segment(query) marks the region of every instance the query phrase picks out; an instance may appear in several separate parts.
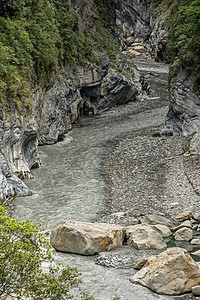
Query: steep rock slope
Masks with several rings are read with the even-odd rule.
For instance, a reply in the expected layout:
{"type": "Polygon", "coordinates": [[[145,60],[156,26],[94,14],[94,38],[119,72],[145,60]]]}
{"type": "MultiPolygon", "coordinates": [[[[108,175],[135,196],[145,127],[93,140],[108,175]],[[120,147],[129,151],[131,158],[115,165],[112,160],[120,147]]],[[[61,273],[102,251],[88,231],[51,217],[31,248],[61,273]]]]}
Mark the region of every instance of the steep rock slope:
{"type": "Polygon", "coordinates": [[[166,125],[169,131],[174,135],[181,135],[189,137],[190,141],[186,147],[188,152],[195,154],[200,154],[200,99],[192,90],[192,82],[191,77],[189,77],[183,72],[179,72],[173,79],[171,83],[170,92],[170,102],[169,111],[166,120],[166,125]]]}
{"type": "MultiPolygon", "coordinates": [[[[128,66],[120,56],[116,59],[114,63],[110,61],[107,55],[103,53],[98,53],[99,62],[90,63],[83,66],[75,66],[65,65],[61,71],[52,77],[48,84],[37,84],[32,88],[31,113],[20,113],[16,110],[7,114],[2,112],[1,131],[1,157],[0,161],[1,167],[1,192],[0,197],[5,198],[15,193],[22,195],[30,193],[21,179],[26,178],[31,178],[30,168],[40,166],[38,150],[38,144],[53,144],[63,137],[64,134],[71,129],[73,122],[82,115],[89,115],[98,113],[115,105],[121,104],[131,101],[141,100],[143,96],[143,79],[134,66],[128,66]]],[[[86,28],[94,33],[97,29],[94,26],[94,21],[97,17],[97,10],[94,2],[91,0],[86,3],[81,1],[71,1],[75,13],[79,15],[79,32],[83,32],[86,28]]]]}

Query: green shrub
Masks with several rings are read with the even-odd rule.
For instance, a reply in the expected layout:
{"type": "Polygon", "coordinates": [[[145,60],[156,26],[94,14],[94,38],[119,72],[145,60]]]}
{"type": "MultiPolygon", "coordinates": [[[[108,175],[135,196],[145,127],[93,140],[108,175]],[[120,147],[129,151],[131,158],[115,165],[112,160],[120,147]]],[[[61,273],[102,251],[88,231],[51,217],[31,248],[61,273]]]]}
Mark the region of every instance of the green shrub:
{"type": "Polygon", "coordinates": [[[29,296],[34,299],[42,300],[47,299],[58,300],[71,299],[72,295],[70,289],[72,285],[76,285],[79,281],[77,278],[79,274],[77,270],[68,266],[62,269],[54,264],[49,243],[47,241],[41,234],[37,225],[33,224],[29,221],[21,221],[9,216],[7,211],[4,207],[0,206],[0,298],[5,300],[7,296],[15,295],[15,298],[22,299],[22,296],[29,296]],[[42,265],[45,261],[49,263],[49,272],[45,273],[42,269],[42,265]]]}
{"type": "Polygon", "coordinates": [[[200,65],[199,61],[200,53],[200,0],[195,0],[191,1],[187,0],[174,0],[169,1],[163,0],[163,3],[168,5],[170,11],[169,16],[167,21],[170,31],[167,43],[168,54],[169,54],[171,64],[170,79],[182,68],[188,76],[191,76],[193,84],[193,90],[198,93],[200,92],[199,88],[200,86],[200,65]]]}

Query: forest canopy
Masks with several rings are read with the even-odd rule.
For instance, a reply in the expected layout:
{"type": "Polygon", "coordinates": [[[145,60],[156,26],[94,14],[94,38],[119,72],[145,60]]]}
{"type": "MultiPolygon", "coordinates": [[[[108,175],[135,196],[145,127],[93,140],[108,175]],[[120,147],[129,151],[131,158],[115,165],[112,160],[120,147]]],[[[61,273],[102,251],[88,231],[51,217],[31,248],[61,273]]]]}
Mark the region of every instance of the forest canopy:
{"type": "Polygon", "coordinates": [[[200,0],[196,0],[192,1],[180,1],[177,12],[176,12],[169,36],[168,41],[168,51],[170,58],[172,67],[176,70],[175,71],[181,67],[187,72],[189,76],[192,76],[193,86],[195,91],[199,93],[200,81],[200,0]]]}

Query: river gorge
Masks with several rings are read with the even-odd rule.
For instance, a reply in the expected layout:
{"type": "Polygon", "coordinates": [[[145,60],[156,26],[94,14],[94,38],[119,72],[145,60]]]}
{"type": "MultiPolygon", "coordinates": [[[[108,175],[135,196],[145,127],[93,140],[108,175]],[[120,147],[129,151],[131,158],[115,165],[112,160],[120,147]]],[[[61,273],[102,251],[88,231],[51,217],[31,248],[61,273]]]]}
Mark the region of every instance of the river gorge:
{"type": "MultiPolygon", "coordinates": [[[[166,78],[169,66],[143,57],[134,60],[138,67],[147,78],[150,86],[150,93],[140,102],[131,102],[125,105],[115,107],[98,115],[81,117],[73,126],[72,131],[65,135],[64,140],[52,145],[41,146],[39,150],[41,159],[41,168],[33,170],[34,179],[24,181],[33,194],[26,197],[18,197],[15,201],[14,215],[21,219],[31,219],[42,223],[46,233],[57,223],[64,220],[111,222],[116,222],[115,213],[131,209],[137,214],[154,210],[160,211],[173,218],[177,213],[189,209],[194,211],[199,209],[199,197],[189,182],[184,169],[183,158],[183,139],[178,136],[159,136],[165,125],[165,120],[168,110],[168,93],[166,87],[166,78]]],[[[73,266],[77,266],[82,273],[83,289],[94,295],[96,300],[110,300],[115,296],[119,296],[123,300],[183,299],[179,297],[173,297],[156,294],[141,286],[131,284],[128,279],[135,273],[133,261],[126,263],[126,258],[134,252],[131,247],[124,246],[111,251],[113,266],[109,267],[97,264],[98,259],[96,256],[86,257],[78,255],[56,252],[55,257],[57,261],[73,266]]],[[[139,260],[136,252],[135,261],[139,260]]]]}

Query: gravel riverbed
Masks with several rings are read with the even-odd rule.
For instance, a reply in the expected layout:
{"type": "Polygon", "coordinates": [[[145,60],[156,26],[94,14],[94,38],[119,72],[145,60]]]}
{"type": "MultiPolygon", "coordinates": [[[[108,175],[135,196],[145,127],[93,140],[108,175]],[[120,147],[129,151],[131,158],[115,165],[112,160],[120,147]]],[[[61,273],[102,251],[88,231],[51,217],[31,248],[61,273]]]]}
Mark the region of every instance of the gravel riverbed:
{"type": "MultiPolygon", "coordinates": [[[[107,206],[103,217],[103,221],[108,222],[121,222],[113,219],[113,214],[117,212],[131,210],[132,216],[136,216],[153,211],[157,211],[164,214],[172,219],[179,213],[189,209],[195,212],[200,212],[200,182],[199,178],[200,170],[199,156],[187,156],[186,152],[188,140],[187,138],[176,136],[159,136],[164,125],[160,125],[136,130],[128,135],[111,143],[104,159],[103,174],[106,184],[107,206]]],[[[160,118],[156,114],[152,116],[152,108],[156,113],[156,109],[166,106],[168,103],[168,93],[166,87],[167,65],[158,64],[150,60],[148,65],[146,58],[138,58],[135,63],[147,78],[150,89],[149,101],[143,103],[139,103],[137,107],[146,112],[143,122],[145,123],[148,118],[160,118]]],[[[137,109],[135,113],[137,116],[137,109]]]]}

